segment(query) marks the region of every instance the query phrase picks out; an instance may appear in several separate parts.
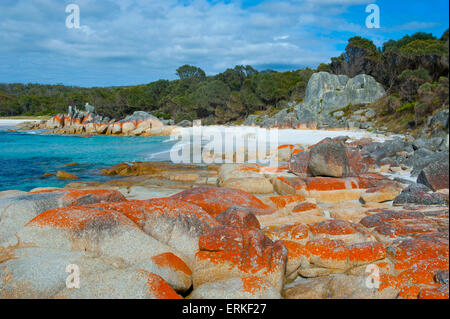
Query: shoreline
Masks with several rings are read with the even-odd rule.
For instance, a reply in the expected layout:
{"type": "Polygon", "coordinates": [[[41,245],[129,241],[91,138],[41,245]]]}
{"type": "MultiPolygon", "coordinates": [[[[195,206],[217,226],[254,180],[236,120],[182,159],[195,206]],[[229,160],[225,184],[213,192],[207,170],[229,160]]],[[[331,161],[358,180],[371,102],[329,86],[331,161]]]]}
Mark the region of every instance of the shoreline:
{"type": "MultiPolygon", "coordinates": [[[[7,212],[0,221],[0,265],[7,271],[33,272],[40,286],[24,286],[28,277],[14,276],[6,293],[25,298],[30,295],[48,298],[90,298],[105,294],[109,297],[124,296],[109,287],[124,287],[123,278],[133,278],[133,282],[127,282],[124,291],[134,293],[140,286],[139,281],[147,282],[155,276],[165,283],[171,298],[195,299],[199,296],[212,297],[217,291],[238,299],[243,295],[259,298],[295,299],[318,298],[419,298],[427,294],[448,298],[448,292],[440,292],[446,286],[432,279],[448,269],[448,181],[428,179],[439,191],[433,191],[424,185],[396,180],[393,175],[412,171],[413,167],[396,163],[397,158],[405,156],[412,145],[397,139],[378,142],[363,137],[343,141],[342,137],[329,138],[313,144],[279,145],[278,150],[279,162],[276,167],[256,164],[229,164],[199,165],[156,162],[119,163],[102,171],[112,179],[105,182],[90,182],[74,180],[62,188],[46,187],[34,189],[30,192],[0,191],[0,208],[7,212]],[[60,274],[53,269],[35,262],[37,256],[51,262],[61,260],[65,264],[80,264],[85,274],[81,289],[68,289],[57,283],[44,291],[38,288],[60,274]],[[368,266],[375,267],[380,273],[382,288],[374,289],[365,286],[368,266]],[[415,277],[417,271],[426,273],[427,282],[415,277]],[[163,271],[158,265],[161,259],[164,263],[163,271]],[[17,262],[25,265],[18,270],[17,262]],[[21,243],[36,245],[31,248],[21,243]],[[252,288],[246,291],[249,281],[252,288]],[[390,171],[392,176],[383,176],[390,171]]],[[[439,161],[429,159],[432,172],[442,172],[439,161]]],[[[311,139],[310,132],[302,131],[311,139]]]]}

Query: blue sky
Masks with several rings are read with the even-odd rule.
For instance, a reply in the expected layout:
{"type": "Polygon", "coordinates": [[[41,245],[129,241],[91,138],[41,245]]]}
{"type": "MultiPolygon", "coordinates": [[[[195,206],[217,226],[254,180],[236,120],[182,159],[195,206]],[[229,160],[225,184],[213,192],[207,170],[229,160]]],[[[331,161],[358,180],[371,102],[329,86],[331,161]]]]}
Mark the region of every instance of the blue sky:
{"type": "Polygon", "coordinates": [[[37,83],[74,85],[87,87],[142,84],[161,79],[174,79],[176,67],[185,64],[191,64],[201,67],[210,76],[235,65],[249,64],[260,70],[269,68],[281,71],[298,69],[306,66],[314,67],[341,53],[350,37],[360,35],[372,40],[379,46],[388,39],[397,39],[405,35],[420,31],[432,33],[439,37],[449,26],[449,3],[445,0],[424,1],[420,0],[399,1],[385,0],[372,1],[358,0],[160,0],[1,0],[0,5],[0,83],[37,83]],[[376,3],[380,8],[381,29],[368,29],[365,25],[366,16],[365,7],[371,3],[376,3]],[[81,27],[77,29],[66,29],[66,6],[72,3],[80,6],[81,27]]]}

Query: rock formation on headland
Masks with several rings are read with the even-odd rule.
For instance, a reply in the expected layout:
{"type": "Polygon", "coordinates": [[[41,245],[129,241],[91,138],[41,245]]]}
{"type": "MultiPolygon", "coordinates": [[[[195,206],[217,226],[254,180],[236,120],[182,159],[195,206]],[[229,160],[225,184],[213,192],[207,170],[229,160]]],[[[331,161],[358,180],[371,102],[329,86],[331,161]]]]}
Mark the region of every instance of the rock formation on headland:
{"type": "Polygon", "coordinates": [[[163,122],[154,116],[146,112],[140,111],[135,112],[121,120],[117,121],[97,114],[94,107],[86,103],[85,110],[79,110],[75,107],[69,106],[67,114],[59,114],[51,118],[50,120],[32,124],[26,122],[25,126],[29,129],[44,129],[51,130],[52,133],[63,134],[86,134],[113,135],[136,136],[169,135],[173,127],[171,126],[165,126],[163,122]]]}
{"type": "Polygon", "coordinates": [[[359,105],[372,103],[385,96],[385,91],[382,85],[371,76],[363,74],[350,78],[345,75],[336,75],[325,72],[319,72],[312,75],[308,83],[304,102],[294,106],[293,111],[289,112],[287,108],[272,117],[264,116],[260,118],[257,116],[251,116],[243,123],[250,125],[255,124],[265,127],[314,128],[324,124],[328,126],[344,128],[349,125],[339,120],[330,115],[330,112],[351,105],[359,105]]]}

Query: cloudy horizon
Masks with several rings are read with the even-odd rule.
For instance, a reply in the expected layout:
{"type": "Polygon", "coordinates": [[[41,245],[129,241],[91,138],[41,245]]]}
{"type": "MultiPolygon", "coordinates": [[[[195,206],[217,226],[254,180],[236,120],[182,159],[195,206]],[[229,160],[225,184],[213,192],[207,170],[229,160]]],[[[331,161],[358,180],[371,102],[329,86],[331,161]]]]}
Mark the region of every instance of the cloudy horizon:
{"type": "Polygon", "coordinates": [[[48,0],[3,0],[0,4],[0,83],[22,83],[61,84],[87,87],[100,86],[117,86],[143,84],[162,79],[174,80],[176,68],[184,64],[195,65],[202,68],[210,76],[238,65],[250,65],[259,70],[270,69],[281,71],[310,67],[314,68],[321,63],[328,63],[331,57],[339,55],[345,47],[348,38],[358,35],[371,39],[378,46],[389,39],[397,39],[406,34],[425,32],[440,36],[448,27],[448,2],[440,0],[432,3],[418,0],[410,1],[322,0],[186,0],[121,0],[72,0],[68,1],[48,0]],[[375,3],[380,7],[381,29],[368,29],[365,25],[366,14],[365,9],[369,3],[375,3]],[[78,4],[80,11],[80,28],[68,29],[65,24],[68,15],[65,11],[67,4],[78,4]]]}

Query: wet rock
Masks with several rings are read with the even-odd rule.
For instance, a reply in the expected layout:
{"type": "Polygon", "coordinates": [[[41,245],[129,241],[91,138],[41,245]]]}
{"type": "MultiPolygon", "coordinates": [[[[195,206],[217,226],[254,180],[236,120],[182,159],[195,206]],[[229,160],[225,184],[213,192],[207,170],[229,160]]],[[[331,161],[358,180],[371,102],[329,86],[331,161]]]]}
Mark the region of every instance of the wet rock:
{"type": "Polygon", "coordinates": [[[59,179],[78,179],[81,177],[79,177],[74,174],[69,173],[64,171],[57,171],[56,177],[59,179]]]}

